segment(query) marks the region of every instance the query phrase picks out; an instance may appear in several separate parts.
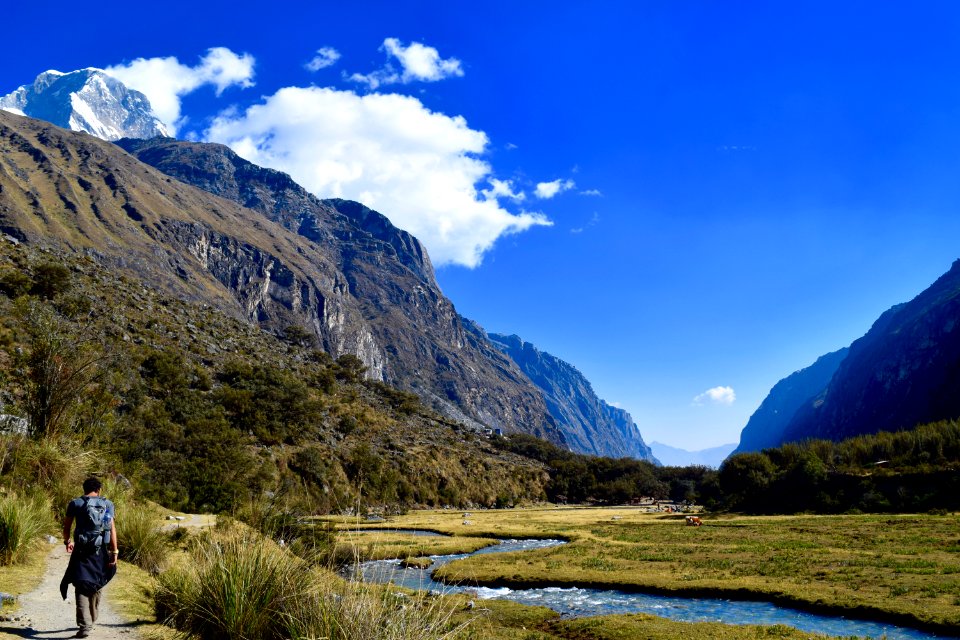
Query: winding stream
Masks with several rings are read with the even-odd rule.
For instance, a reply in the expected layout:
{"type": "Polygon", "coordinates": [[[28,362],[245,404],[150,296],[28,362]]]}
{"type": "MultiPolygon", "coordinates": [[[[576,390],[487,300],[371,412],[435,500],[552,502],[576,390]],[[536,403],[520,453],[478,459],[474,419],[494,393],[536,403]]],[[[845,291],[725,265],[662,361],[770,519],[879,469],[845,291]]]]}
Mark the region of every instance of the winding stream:
{"type": "MultiPolygon", "coordinates": [[[[469,592],[482,599],[492,598],[510,600],[523,604],[548,607],[566,616],[589,616],[634,613],[646,613],[684,622],[712,621],[729,624],[786,625],[805,631],[838,636],[862,636],[892,640],[915,640],[947,637],[885,623],[819,615],[762,602],[653,595],[612,590],[549,587],[545,588],[521,589],[454,586],[434,581],[430,575],[436,568],[468,556],[547,548],[566,543],[560,540],[503,540],[499,544],[484,548],[472,553],[430,556],[434,563],[428,569],[402,568],[399,560],[368,561],[361,564],[358,571],[364,581],[383,583],[389,582],[412,589],[428,590],[440,593],[469,592]]],[[[442,536],[433,532],[414,530],[366,529],[371,532],[405,533],[424,536],[442,536]]]]}

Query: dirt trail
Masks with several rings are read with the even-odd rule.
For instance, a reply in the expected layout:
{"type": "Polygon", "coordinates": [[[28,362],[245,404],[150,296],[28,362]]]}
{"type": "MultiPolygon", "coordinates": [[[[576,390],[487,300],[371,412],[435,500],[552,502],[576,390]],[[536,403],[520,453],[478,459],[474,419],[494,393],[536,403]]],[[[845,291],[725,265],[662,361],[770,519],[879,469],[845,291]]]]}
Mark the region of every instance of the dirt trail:
{"type": "MultiPolygon", "coordinates": [[[[59,590],[59,585],[68,562],[68,556],[63,545],[53,544],[46,561],[42,582],[36,589],[19,597],[20,608],[12,615],[20,621],[0,621],[0,639],[27,638],[55,640],[73,637],[77,630],[73,587],[69,588],[67,601],[62,600],[59,590]]],[[[110,602],[110,584],[104,587],[96,629],[90,636],[91,640],[139,640],[140,636],[136,630],[137,623],[126,620],[113,611],[110,602]]],[[[203,528],[215,525],[216,516],[187,514],[183,520],[167,522],[161,527],[166,530],[180,528],[203,528]]]]}
{"type": "MultiPolygon", "coordinates": [[[[20,608],[15,615],[21,620],[12,622],[0,622],[0,638],[33,638],[51,640],[72,637],[77,631],[73,587],[69,588],[66,602],[61,598],[59,586],[68,561],[68,556],[63,545],[53,544],[48,556],[42,582],[36,589],[19,597],[20,608]]],[[[135,625],[123,619],[114,612],[110,605],[110,585],[104,588],[96,627],[90,638],[97,640],[137,640],[140,636],[136,633],[135,625]]]]}

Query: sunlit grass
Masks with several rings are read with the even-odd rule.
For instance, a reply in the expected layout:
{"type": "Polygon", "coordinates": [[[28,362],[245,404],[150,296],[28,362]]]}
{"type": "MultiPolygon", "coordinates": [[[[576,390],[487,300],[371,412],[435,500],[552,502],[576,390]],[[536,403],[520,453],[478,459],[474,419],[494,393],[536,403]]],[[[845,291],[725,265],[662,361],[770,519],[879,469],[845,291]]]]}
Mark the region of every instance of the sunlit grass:
{"type": "Polygon", "coordinates": [[[22,563],[28,556],[32,547],[39,544],[41,535],[52,530],[53,521],[46,496],[39,493],[34,493],[28,496],[19,496],[13,493],[0,496],[0,566],[22,563]]]}
{"type": "Polygon", "coordinates": [[[348,582],[325,570],[312,565],[249,530],[235,529],[201,535],[192,541],[185,561],[160,574],[155,597],[159,616],[169,624],[186,633],[209,639],[228,638],[296,639],[319,638],[350,640],[384,639],[400,640],[452,638],[468,621],[451,620],[452,610],[444,599],[421,593],[402,592],[392,587],[348,582]]]}
{"type": "MultiPolygon", "coordinates": [[[[33,546],[27,551],[18,564],[6,566],[0,566],[0,591],[18,596],[31,591],[39,585],[42,580],[50,547],[46,544],[39,544],[33,546]]],[[[1,611],[15,610],[19,608],[17,604],[7,604],[1,611]]]]}
{"type": "Polygon", "coordinates": [[[492,538],[459,536],[453,537],[428,537],[409,534],[373,531],[340,530],[338,534],[337,542],[341,555],[362,560],[373,560],[467,553],[496,544],[497,540],[492,538]]]}
{"type": "MultiPolygon", "coordinates": [[[[739,516],[704,516],[704,527],[684,527],[683,516],[646,513],[642,508],[554,508],[478,511],[471,515],[471,533],[507,537],[562,537],[571,541],[567,545],[546,549],[468,558],[439,568],[435,577],[459,582],[520,587],[545,584],[622,588],[657,592],[724,597],[761,597],[784,603],[866,617],[889,614],[902,622],[960,627],[960,518],[956,515],[864,515],[743,517],[739,516]]],[[[445,511],[423,511],[391,519],[390,526],[463,533],[462,514],[445,511]]]]}

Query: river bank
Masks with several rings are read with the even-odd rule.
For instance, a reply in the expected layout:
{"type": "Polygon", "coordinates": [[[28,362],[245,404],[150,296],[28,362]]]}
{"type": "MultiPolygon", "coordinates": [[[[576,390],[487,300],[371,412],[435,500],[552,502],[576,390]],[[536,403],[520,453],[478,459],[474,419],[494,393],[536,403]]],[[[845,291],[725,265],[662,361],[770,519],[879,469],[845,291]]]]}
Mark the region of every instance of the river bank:
{"type": "Polygon", "coordinates": [[[803,610],[867,618],[954,635],[960,635],[960,549],[957,516],[888,516],[868,515],[759,517],[705,516],[703,527],[685,527],[681,520],[628,508],[543,509],[472,512],[469,525],[463,525],[463,514],[440,511],[412,513],[392,520],[389,526],[424,527],[447,533],[507,537],[562,537],[571,541],[569,545],[533,551],[467,558],[439,568],[435,575],[440,580],[498,587],[597,587],[623,591],[770,601],[803,610]]]}

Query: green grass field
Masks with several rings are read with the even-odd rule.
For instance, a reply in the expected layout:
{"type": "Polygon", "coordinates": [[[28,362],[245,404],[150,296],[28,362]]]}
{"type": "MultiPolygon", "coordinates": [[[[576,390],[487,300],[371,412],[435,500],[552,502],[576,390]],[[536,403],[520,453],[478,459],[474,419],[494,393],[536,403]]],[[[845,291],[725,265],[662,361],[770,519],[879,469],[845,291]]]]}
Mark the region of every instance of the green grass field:
{"type": "Polygon", "coordinates": [[[960,632],[960,518],[956,515],[872,515],[744,517],[732,516],[703,516],[703,527],[685,527],[683,515],[650,514],[635,508],[544,508],[473,512],[470,526],[463,525],[463,514],[440,511],[418,512],[392,519],[390,526],[434,529],[457,535],[561,537],[571,541],[569,545],[543,550],[469,558],[438,569],[437,576],[449,581],[518,587],[547,585],[621,588],[666,593],[769,600],[813,610],[960,632]]]}

